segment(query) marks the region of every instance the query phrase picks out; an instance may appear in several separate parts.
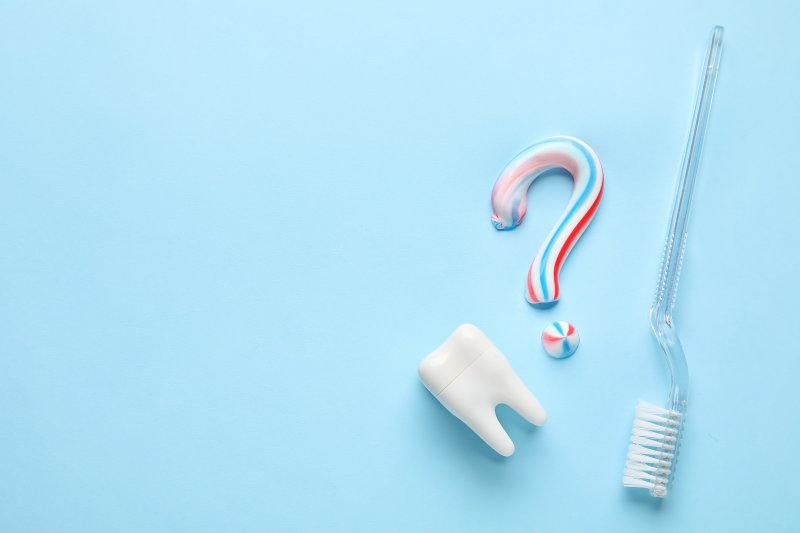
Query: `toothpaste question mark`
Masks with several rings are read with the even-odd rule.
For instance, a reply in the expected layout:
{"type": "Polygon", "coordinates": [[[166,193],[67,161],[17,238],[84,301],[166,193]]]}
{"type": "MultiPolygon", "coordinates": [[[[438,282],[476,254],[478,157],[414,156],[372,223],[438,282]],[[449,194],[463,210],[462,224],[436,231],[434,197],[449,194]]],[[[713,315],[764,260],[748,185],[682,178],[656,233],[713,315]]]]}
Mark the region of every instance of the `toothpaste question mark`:
{"type": "Polygon", "coordinates": [[[547,171],[558,168],[563,169],[570,173],[574,181],[573,193],[565,210],[538,251],[529,269],[526,290],[526,301],[536,306],[547,307],[556,303],[560,296],[559,274],[564,261],[578,239],[594,217],[603,193],[604,177],[600,161],[594,151],[583,141],[570,137],[551,137],[529,147],[507,165],[496,182],[492,191],[493,223],[497,230],[511,230],[521,223],[527,211],[527,191],[534,180],[547,171]]]}

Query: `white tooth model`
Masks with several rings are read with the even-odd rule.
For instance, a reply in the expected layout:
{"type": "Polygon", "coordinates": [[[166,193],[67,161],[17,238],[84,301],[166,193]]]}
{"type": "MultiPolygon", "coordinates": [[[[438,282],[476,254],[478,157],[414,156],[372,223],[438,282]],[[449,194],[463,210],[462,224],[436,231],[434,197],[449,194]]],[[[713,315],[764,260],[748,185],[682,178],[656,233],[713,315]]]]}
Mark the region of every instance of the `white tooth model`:
{"type": "Polygon", "coordinates": [[[510,457],[514,452],[515,446],[496,417],[495,408],[500,404],[508,405],[531,423],[540,426],[546,422],[547,414],[539,402],[517,375],[506,358],[484,333],[474,325],[465,324],[458,327],[442,345],[420,362],[419,375],[424,385],[450,412],[465,423],[499,454],[510,457]]]}

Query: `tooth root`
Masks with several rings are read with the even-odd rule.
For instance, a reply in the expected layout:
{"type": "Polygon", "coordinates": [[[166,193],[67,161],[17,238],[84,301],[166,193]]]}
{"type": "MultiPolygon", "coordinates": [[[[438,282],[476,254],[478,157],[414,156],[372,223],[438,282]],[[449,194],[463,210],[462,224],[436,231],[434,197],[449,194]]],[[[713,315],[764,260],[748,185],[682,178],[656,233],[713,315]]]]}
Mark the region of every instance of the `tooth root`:
{"type": "Polygon", "coordinates": [[[514,444],[496,417],[495,409],[498,404],[505,403],[531,423],[541,425],[547,421],[547,414],[536,398],[517,375],[506,358],[476,326],[462,325],[441,346],[422,361],[419,370],[421,380],[434,396],[453,414],[464,422],[500,455],[509,456],[515,452],[514,444]]]}
{"type": "Polygon", "coordinates": [[[507,433],[497,418],[494,410],[490,410],[465,421],[470,428],[476,433],[491,447],[498,453],[507,457],[512,455],[515,450],[515,446],[507,433]]]}
{"type": "Polygon", "coordinates": [[[474,376],[466,375],[464,380],[458,380],[445,389],[437,398],[449,411],[461,420],[491,447],[503,456],[511,456],[516,448],[496,416],[495,409],[497,403],[486,390],[476,392],[474,376]]]}
{"type": "Polygon", "coordinates": [[[507,385],[509,391],[504,402],[529,422],[535,425],[540,426],[544,425],[547,420],[547,414],[538,400],[515,374],[515,379],[509,381],[507,385]]]}

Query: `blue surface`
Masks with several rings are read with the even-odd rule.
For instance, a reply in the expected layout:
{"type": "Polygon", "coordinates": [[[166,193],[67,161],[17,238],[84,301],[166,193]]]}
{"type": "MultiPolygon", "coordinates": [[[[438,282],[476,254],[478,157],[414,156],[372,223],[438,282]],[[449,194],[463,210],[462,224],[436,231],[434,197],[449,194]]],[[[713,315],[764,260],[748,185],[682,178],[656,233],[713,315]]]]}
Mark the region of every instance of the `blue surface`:
{"type": "Polygon", "coordinates": [[[790,342],[798,322],[796,157],[800,72],[797,3],[644,3],[495,2],[482,6],[419,2],[318,4],[245,2],[29,2],[6,3],[0,9],[0,243],[0,531],[7,532],[575,531],[796,531],[800,435],[794,410],[800,359],[790,342]],[[648,333],[646,314],[708,31],[714,23],[726,25],[726,47],[701,175],[677,313],[694,389],[675,492],[661,505],[623,489],[620,481],[636,398],[662,402],[666,394],[665,368],[648,333]],[[523,300],[524,277],[533,254],[570,196],[571,180],[552,175],[533,186],[526,223],[513,232],[497,233],[490,224],[489,191],[502,166],[529,144],[554,133],[579,136],[597,150],[606,171],[606,193],[596,219],[565,264],[561,302],[549,310],[534,309],[523,300]],[[518,447],[515,456],[502,460],[436,402],[416,379],[416,364],[461,322],[475,322],[491,336],[550,412],[548,425],[534,430],[504,407],[500,416],[518,447]],[[559,362],[546,357],[538,341],[541,328],[559,318],[578,326],[583,344],[574,357],[559,362]]]}

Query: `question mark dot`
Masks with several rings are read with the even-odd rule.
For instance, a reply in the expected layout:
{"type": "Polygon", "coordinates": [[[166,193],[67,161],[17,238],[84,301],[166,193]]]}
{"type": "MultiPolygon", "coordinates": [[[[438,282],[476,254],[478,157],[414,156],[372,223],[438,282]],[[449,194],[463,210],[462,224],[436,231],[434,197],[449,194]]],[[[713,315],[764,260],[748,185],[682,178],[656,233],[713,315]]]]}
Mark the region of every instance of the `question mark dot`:
{"type": "Polygon", "coordinates": [[[567,321],[558,321],[550,324],[544,328],[541,337],[542,344],[545,351],[549,356],[558,359],[563,359],[571,356],[577,349],[580,343],[580,337],[575,327],[567,321]]]}

